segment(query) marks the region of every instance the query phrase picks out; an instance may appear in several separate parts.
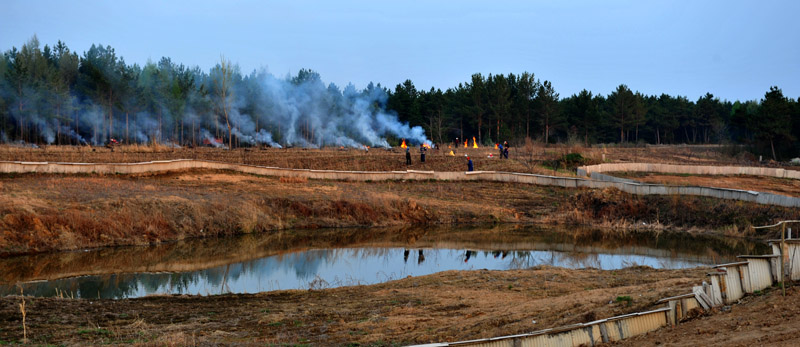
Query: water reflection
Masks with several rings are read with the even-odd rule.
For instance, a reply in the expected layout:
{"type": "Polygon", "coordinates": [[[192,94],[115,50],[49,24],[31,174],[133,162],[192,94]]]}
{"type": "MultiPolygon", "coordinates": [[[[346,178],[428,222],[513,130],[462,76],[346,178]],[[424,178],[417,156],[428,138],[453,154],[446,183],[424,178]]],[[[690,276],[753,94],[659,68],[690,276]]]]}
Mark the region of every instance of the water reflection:
{"type": "Polygon", "coordinates": [[[14,284],[22,283],[25,293],[38,296],[55,296],[60,292],[83,298],[120,298],[159,294],[193,294],[250,293],[271,290],[317,288],[376,283],[412,276],[420,276],[448,270],[488,269],[493,270],[521,269],[542,265],[576,268],[616,269],[640,265],[671,269],[708,265],[734,259],[737,254],[758,253],[766,249],[757,244],[722,242],[705,239],[655,239],[646,237],[639,241],[607,239],[589,231],[582,237],[560,231],[524,228],[480,230],[411,232],[392,230],[384,232],[359,230],[322,232],[300,232],[200,240],[146,248],[124,248],[0,259],[0,295],[19,293],[14,284]],[[398,239],[399,234],[411,239],[398,239]]]}

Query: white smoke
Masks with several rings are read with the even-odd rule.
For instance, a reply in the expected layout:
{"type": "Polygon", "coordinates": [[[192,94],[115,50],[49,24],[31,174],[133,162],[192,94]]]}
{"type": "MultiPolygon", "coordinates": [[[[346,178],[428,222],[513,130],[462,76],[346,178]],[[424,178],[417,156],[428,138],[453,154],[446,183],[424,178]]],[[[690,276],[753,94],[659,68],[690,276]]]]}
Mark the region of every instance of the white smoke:
{"type": "MultiPolygon", "coordinates": [[[[359,148],[365,145],[373,147],[389,147],[387,136],[406,139],[411,143],[430,143],[421,127],[411,127],[398,121],[397,116],[385,110],[387,96],[383,89],[371,86],[363,91],[358,91],[353,85],[349,85],[342,91],[332,83],[326,87],[316,75],[298,82],[287,79],[279,79],[270,74],[259,74],[256,80],[261,92],[257,104],[270,116],[265,118],[263,123],[273,130],[271,135],[280,134],[278,141],[286,145],[307,147],[340,146],[359,148]]],[[[251,123],[242,123],[240,131],[247,134],[251,123]]],[[[258,132],[267,131],[262,127],[258,132]]]]}
{"type": "Polygon", "coordinates": [[[278,148],[282,148],[282,146],[276,142],[273,141],[272,136],[270,133],[263,129],[259,129],[261,130],[255,135],[256,141],[260,144],[266,144],[272,147],[278,148]]]}
{"type": "Polygon", "coordinates": [[[222,147],[223,145],[222,143],[218,142],[217,141],[207,130],[203,129],[201,129],[200,133],[200,137],[201,137],[203,141],[200,141],[205,145],[210,145],[216,147],[222,147]]]}

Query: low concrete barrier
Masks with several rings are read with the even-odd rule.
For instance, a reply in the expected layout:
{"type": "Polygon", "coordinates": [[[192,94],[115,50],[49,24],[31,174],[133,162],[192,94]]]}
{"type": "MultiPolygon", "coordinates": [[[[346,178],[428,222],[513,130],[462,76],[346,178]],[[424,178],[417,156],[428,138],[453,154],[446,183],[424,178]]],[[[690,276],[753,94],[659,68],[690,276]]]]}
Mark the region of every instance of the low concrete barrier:
{"type": "Polygon", "coordinates": [[[188,159],[160,161],[137,163],[75,163],[41,162],[0,162],[0,173],[51,173],[74,174],[139,174],[191,169],[207,169],[236,171],[251,174],[269,176],[354,181],[421,180],[471,181],[476,180],[531,184],[569,188],[591,188],[595,189],[616,188],[627,193],[641,195],[691,195],[744,201],[762,204],[789,207],[800,207],[800,198],[767,193],[723,188],[660,185],[634,182],[595,180],[591,179],[493,171],[453,172],[418,171],[414,170],[402,171],[352,171],[293,169],[247,165],[188,159]]]}
{"type": "Polygon", "coordinates": [[[692,165],[659,164],[651,163],[606,163],[580,167],[578,169],[578,176],[587,177],[593,173],[612,172],[651,172],[681,174],[706,175],[740,175],[765,176],[794,179],[800,179],[800,171],[790,170],[779,168],[753,167],[725,166],[692,165]]]}

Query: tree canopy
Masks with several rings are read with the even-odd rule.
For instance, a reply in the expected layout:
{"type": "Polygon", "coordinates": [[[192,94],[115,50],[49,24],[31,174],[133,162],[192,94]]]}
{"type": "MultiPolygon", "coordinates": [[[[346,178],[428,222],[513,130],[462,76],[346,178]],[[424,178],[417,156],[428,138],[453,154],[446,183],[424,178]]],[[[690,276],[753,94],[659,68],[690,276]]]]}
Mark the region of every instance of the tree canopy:
{"type": "Polygon", "coordinates": [[[694,100],[682,95],[645,95],[622,83],[606,96],[584,90],[571,96],[560,96],[552,81],[541,81],[531,72],[466,76],[465,82],[445,88],[418,89],[410,79],[398,84],[392,89],[370,83],[363,91],[351,86],[325,85],[317,72],[304,68],[295,75],[278,78],[260,70],[243,75],[238,66],[224,58],[208,72],[179,64],[166,57],[142,66],[126,63],[111,46],[93,45],[80,55],[62,42],[42,46],[35,36],[18,48],[7,49],[0,59],[0,142],[55,144],[103,143],[113,139],[129,143],[169,143],[177,145],[248,145],[257,144],[313,146],[334,145],[350,146],[395,144],[399,138],[444,143],[473,137],[487,145],[504,141],[520,143],[527,137],[545,143],[573,142],[588,145],[599,143],[704,144],[742,144],[778,160],[797,156],[800,149],[800,100],[785,96],[778,86],[771,87],[761,99],[728,101],[707,93],[694,100]]]}

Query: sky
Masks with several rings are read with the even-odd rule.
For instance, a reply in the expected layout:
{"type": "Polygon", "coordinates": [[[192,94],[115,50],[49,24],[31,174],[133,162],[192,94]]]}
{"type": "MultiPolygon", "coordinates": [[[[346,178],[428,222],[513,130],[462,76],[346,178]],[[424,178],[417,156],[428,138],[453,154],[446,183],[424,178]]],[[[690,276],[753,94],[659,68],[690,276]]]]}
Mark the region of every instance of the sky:
{"type": "Polygon", "coordinates": [[[449,88],[469,80],[472,73],[501,74],[531,72],[540,80],[549,80],[563,98],[585,89],[605,96],[621,84],[646,94],[682,95],[694,100],[708,92],[727,100],[760,100],[772,85],[779,86],[787,97],[800,98],[800,1],[671,0],[633,1],[385,1],[231,0],[225,1],[81,0],[67,1],[3,0],[0,4],[0,51],[19,47],[35,34],[43,46],[62,40],[72,49],[82,54],[93,44],[111,45],[126,62],[142,64],[165,56],[189,66],[198,66],[207,71],[220,61],[221,54],[238,64],[243,74],[262,68],[278,76],[294,74],[303,67],[319,71],[324,81],[344,86],[350,83],[361,89],[371,81],[391,88],[409,78],[418,89],[449,88]]]}

